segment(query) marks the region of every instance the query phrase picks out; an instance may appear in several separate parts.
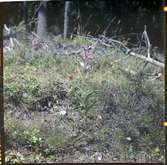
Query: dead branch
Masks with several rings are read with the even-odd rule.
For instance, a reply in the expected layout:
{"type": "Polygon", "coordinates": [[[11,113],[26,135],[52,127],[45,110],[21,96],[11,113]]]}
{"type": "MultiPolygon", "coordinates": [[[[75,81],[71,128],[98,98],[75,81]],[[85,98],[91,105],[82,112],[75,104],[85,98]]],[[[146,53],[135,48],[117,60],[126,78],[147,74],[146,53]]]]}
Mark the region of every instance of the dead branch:
{"type": "Polygon", "coordinates": [[[132,52],[128,53],[133,56],[141,59],[155,65],[160,67],[164,68],[164,63],[158,62],[160,61],[154,60],[154,59],[150,57],[146,57],[142,55],[132,52]]]}
{"type": "Polygon", "coordinates": [[[15,36],[14,37],[12,30],[10,28],[9,29],[5,23],[4,25],[4,29],[7,33],[6,37],[4,35],[4,39],[7,38],[9,41],[9,45],[4,47],[4,51],[12,51],[14,49],[15,43],[18,45],[19,45],[19,43],[15,36]]]}
{"type": "Polygon", "coordinates": [[[146,24],[144,30],[144,31],[142,35],[142,39],[144,40],[147,50],[147,57],[150,58],[150,52],[151,46],[150,42],[146,29],[146,24]]]}
{"type": "MultiPolygon", "coordinates": [[[[137,58],[139,58],[152,64],[160,67],[164,68],[164,63],[158,61],[153,59],[153,58],[150,57],[150,43],[148,38],[147,37],[148,41],[147,42],[148,46],[147,44],[148,50],[148,56],[146,57],[142,55],[131,51],[131,49],[129,49],[126,45],[119,41],[114,39],[109,39],[108,38],[109,43],[105,43],[102,39],[90,37],[88,37],[80,36],[82,37],[93,40],[93,41],[97,41],[101,44],[107,47],[112,47],[112,48],[114,47],[110,44],[108,44],[112,42],[117,44],[119,45],[119,49],[125,53],[126,54],[128,54],[137,58]]],[[[104,35],[103,38],[105,38],[106,41],[107,39],[104,35]]]]}

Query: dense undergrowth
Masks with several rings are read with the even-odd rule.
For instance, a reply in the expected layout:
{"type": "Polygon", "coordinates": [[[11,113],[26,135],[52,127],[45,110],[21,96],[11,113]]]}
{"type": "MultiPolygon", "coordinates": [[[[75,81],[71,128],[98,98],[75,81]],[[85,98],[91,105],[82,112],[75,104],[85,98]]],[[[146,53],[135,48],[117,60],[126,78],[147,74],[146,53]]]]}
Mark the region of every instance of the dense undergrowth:
{"type": "MultiPolygon", "coordinates": [[[[153,162],[164,161],[164,146],[165,142],[164,135],[164,130],[162,125],[164,113],[164,86],[163,79],[154,79],[155,74],[159,69],[158,67],[122,53],[112,48],[104,48],[100,55],[85,62],[79,55],[60,55],[52,49],[35,51],[27,44],[23,42],[12,51],[4,53],[4,97],[6,146],[6,161],[19,163],[24,162],[105,162],[123,162],[127,161],[136,162],[153,162]],[[49,107],[46,98],[51,98],[52,106],[49,107]],[[87,71],[82,65],[86,63],[91,69],[87,71]],[[124,59],[114,63],[114,61],[121,58],[124,59]]],[[[72,40],[65,40],[55,37],[55,43],[69,44],[75,47],[89,44],[89,41],[79,37],[72,40]]]]}

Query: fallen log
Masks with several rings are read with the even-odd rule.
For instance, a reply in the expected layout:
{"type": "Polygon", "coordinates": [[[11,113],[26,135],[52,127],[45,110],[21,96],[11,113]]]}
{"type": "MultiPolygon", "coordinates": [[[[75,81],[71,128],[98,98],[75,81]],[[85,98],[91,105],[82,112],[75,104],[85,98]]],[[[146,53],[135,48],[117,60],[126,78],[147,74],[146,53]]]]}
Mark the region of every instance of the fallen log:
{"type": "MultiPolygon", "coordinates": [[[[140,54],[134,52],[122,43],[122,42],[109,38],[108,41],[111,43],[112,42],[117,44],[121,46],[121,47],[118,48],[126,54],[128,54],[137,58],[139,58],[154,65],[158,66],[162,68],[166,67],[165,66],[164,63],[160,62],[156,60],[155,60],[149,56],[147,56],[147,57],[140,54]]],[[[103,45],[107,47],[114,47],[108,43],[106,43],[102,40],[98,38],[99,39],[97,39],[90,37],[83,37],[85,38],[90,39],[97,42],[97,41],[101,43],[103,45]]],[[[105,39],[107,39],[106,36],[105,39]]],[[[84,36],[80,36],[82,37],[84,36]]]]}
{"type": "Polygon", "coordinates": [[[158,62],[160,61],[154,60],[154,59],[150,57],[146,57],[142,55],[132,52],[129,52],[129,55],[133,56],[137,58],[139,58],[150,63],[163,68],[165,67],[164,63],[158,62]]]}

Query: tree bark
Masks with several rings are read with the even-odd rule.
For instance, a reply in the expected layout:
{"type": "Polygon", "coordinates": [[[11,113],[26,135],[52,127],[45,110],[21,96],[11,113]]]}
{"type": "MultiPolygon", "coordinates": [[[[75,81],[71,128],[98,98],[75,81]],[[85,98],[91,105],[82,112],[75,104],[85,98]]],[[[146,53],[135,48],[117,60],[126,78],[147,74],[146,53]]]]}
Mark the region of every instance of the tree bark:
{"type": "Polygon", "coordinates": [[[69,19],[70,15],[70,8],[71,2],[70,1],[66,1],[65,4],[64,18],[64,38],[70,37],[69,36],[69,25],[70,17],[69,19]]]}
{"type": "Polygon", "coordinates": [[[27,1],[23,1],[23,13],[24,21],[26,29],[27,32],[28,30],[28,26],[27,22],[28,16],[28,12],[27,1]]]}
{"type": "Polygon", "coordinates": [[[77,34],[82,34],[83,31],[82,26],[82,22],[81,9],[81,2],[79,1],[77,1],[77,34]]]}
{"type": "Polygon", "coordinates": [[[40,7],[39,5],[38,18],[37,33],[38,37],[43,40],[47,38],[47,2],[44,1],[39,3],[40,7]]]}

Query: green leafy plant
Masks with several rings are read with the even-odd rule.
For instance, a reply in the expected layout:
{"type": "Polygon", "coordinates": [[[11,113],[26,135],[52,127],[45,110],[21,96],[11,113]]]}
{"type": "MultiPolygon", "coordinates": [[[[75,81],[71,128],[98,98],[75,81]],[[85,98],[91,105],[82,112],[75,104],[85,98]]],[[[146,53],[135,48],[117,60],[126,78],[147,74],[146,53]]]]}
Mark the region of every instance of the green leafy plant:
{"type": "Polygon", "coordinates": [[[95,90],[90,89],[81,85],[83,84],[78,80],[77,79],[74,83],[73,81],[70,92],[70,97],[75,105],[80,109],[82,114],[85,116],[89,115],[90,111],[93,111],[93,107],[95,106],[98,101],[98,92],[95,90]]]}
{"type": "Polygon", "coordinates": [[[5,162],[7,163],[11,163],[14,164],[12,163],[16,164],[23,163],[24,160],[24,156],[20,153],[15,151],[9,150],[6,154],[5,158],[5,162]]]}

